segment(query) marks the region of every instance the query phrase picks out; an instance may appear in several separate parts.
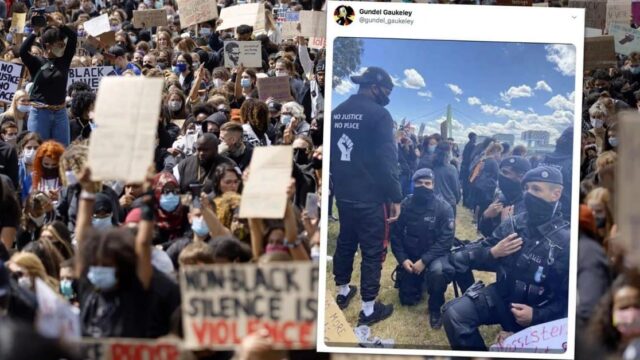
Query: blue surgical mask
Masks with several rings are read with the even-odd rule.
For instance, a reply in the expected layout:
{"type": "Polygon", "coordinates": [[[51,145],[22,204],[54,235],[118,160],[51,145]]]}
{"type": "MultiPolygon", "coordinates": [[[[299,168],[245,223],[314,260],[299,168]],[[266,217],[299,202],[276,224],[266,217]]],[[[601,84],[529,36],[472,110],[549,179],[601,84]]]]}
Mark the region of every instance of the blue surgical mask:
{"type": "Polygon", "coordinates": [[[178,63],[177,65],[176,63],[176,69],[177,73],[182,73],[186,71],[187,69],[187,64],[182,63],[178,63]]]}
{"type": "Polygon", "coordinates": [[[205,237],[209,232],[209,230],[205,221],[204,220],[203,216],[199,216],[201,217],[195,217],[192,219],[192,223],[191,227],[195,234],[201,237],[205,237]]]}
{"type": "Polygon", "coordinates": [[[635,66],[637,67],[630,67],[630,72],[635,75],[640,74],[640,66],[635,66]]]}
{"type": "Polygon", "coordinates": [[[180,201],[180,197],[176,194],[171,193],[169,194],[162,194],[160,198],[160,205],[161,209],[167,212],[173,212],[178,206],[180,201]]]}
{"type": "Polygon", "coordinates": [[[610,137],[608,140],[609,144],[613,147],[617,147],[619,143],[618,139],[615,137],[610,137]]]}
{"type": "Polygon", "coordinates": [[[251,81],[252,80],[244,78],[246,79],[241,79],[241,84],[242,88],[243,88],[247,89],[251,87],[251,81]]]}
{"type": "Polygon", "coordinates": [[[68,300],[72,299],[74,295],[73,284],[73,280],[68,279],[64,279],[60,281],[60,293],[68,300]]]}
{"type": "Polygon", "coordinates": [[[22,113],[26,113],[30,112],[31,108],[31,106],[29,105],[17,105],[17,110],[22,113]]]}
{"type": "Polygon", "coordinates": [[[287,125],[291,122],[292,118],[292,116],[290,115],[281,115],[280,119],[282,124],[287,125]]]}
{"type": "Polygon", "coordinates": [[[88,271],[87,276],[88,279],[94,287],[100,290],[108,290],[114,287],[117,283],[116,276],[116,271],[115,267],[91,266],[88,271]]]}
{"type": "Polygon", "coordinates": [[[112,217],[110,216],[106,216],[108,217],[100,218],[92,218],[92,226],[96,229],[104,230],[113,227],[112,221],[112,217]]]}
{"type": "Polygon", "coordinates": [[[428,145],[428,150],[430,153],[434,152],[437,145],[428,145]]]}
{"type": "Polygon", "coordinates": [[[200,36],[205,37],[209,36],[211,33],[211,28],[206,27],[202,27],[204,28],[201,28],[199,32],[200,32],[200,36]]]}

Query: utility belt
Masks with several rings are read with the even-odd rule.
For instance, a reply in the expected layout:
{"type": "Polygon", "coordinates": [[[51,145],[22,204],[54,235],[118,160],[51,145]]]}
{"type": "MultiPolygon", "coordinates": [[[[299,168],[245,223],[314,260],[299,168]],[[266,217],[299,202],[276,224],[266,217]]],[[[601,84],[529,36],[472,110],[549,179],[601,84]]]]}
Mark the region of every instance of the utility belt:
{"type": "Polygon", "coordinates": [[[513,279],[504,269],[500,269],[497,275],[497,289],[500,296],[504,299],[510,302],[524,304],[534,307],[538,307],[544,305],[549,299],[549,295],[544,286],[538,284],[532,283],[517,279],[513,279]]]}
{"type": "Polygon", "coordinates": [[[37,109],[54,111],[58,111],[66,108],[66,104],[56,105],[49,105],[41,103],[35,102],[31,102],[31,106],[37,109]]]}

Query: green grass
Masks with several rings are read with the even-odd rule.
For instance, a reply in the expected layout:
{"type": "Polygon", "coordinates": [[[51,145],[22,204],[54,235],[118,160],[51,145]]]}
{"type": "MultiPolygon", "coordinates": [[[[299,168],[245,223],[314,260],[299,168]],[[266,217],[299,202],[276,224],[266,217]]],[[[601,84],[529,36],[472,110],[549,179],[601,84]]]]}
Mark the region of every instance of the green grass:
{"type": "MultiPolygon", "coordinates": [[[[384,303],[392,303],[394,307],[394,314],[388,319],[376,324],[371,327],[371,337],[377,336],[383,339],[393,339],[398,347],[428,348],[435,349],[450,349],[444,329],[432,330],[429,324],[426,293],[422,302],[414,306],[402,306],[399,301],[398,292],[391,279],[391,274],[398,263],[389,249],[382,271],[381,282],[381,287],[378,299],[384,303]]],[[[462,240],[474,240],[478,238],[475,226],[472,221],[472,214],[468,209],[458,206],[456,224],[456,236],[462,240]]],[[[357,326],[358,314],[360,310],[360,299],[357,295],[344,312],[346,319],[352,327],[357,326]]],[[[339,229],[339,222],[329,222],[327,252],[331,257],[334,253],[339,229]]],[[[499,324],[492,326],[481,326],[480,331],[487,345],[490,347],[500,330],[499,324]]],[[[335,296],[335,285],[332,272],[332,262],[327,263],[327,296],[335,296]]],[[[358,252],[355,258],[351,284],[356,285],[360,288],[360,256],[358,252]]],[[[475,279],[481,280],[486,284],[495,282],[495,273],[474,271],[475,279]]],[[[455,297],[453,288],[450,284],[445,295],[445,300],[449,301],[455,297]]],[[[337,214],[336,208],[333,214],[337,214]]]]}

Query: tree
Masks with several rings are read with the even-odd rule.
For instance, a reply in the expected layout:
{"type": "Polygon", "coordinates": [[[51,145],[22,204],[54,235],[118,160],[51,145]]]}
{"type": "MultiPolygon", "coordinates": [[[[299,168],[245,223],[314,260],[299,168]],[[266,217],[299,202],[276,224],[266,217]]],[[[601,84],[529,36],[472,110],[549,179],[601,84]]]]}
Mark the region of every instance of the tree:
{"type": "Polygon", "coordinates": [[[347,78],[352,73],[359,69],[361,61],[361,56],[364,51],[363,47],[363,43],[361,39],[341,37],[334,40],[333,71],[333,88],[341,84],[344,78],[347,78]]]}

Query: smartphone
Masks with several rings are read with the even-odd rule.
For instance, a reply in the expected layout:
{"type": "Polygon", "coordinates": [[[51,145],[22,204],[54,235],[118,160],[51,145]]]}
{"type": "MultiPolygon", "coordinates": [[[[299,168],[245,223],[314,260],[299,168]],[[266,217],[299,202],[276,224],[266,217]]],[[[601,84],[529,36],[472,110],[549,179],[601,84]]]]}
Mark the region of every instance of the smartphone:
{"type": "Polygon", "coordinates": [[[315,193],[308,193],[306,199],[306,204],[305,208],[309,217],[314,219],[319,217],[318,211],[319,209],[319,196],[315,193]]]}
{"type": "Polygon", "coordinates": [[[201,206],[200,198],[202,190],[203,185],[198,183],[194,183],[189,185],[190,190],[192,195],[192,203],[195,208],[200,208],[201,206]]]}

